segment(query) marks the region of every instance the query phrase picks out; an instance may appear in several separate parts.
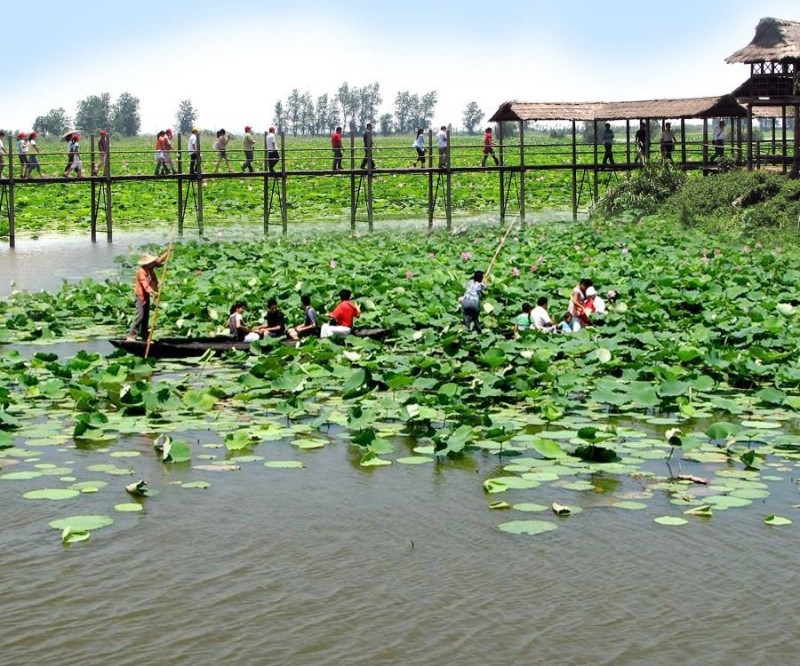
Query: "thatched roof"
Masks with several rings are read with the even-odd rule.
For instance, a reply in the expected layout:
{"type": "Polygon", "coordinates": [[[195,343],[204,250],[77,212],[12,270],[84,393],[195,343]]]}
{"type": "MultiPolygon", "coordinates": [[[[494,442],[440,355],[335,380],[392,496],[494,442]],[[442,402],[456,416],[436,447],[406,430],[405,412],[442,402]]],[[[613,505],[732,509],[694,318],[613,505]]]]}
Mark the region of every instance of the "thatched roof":
{"type": "Polygon", "coordinates": [[[771,18],[762,18],[757,25],[755,35],[751,43],[725,59],[727,63],[745,63],[780,62],[786,60],[800,60],[800,22],[771,18]]]}
{"type": "Polygon", "coordinates": [[[730,117],[746,117],[747,112],[730,94],[716,97],[620,102],[550,103],[528,103],[511,101],[503,103],[491,118],[489,122],[510,121],[534,121],[557,120],[578,121],[648,119],[676,119],[730,117]]]}

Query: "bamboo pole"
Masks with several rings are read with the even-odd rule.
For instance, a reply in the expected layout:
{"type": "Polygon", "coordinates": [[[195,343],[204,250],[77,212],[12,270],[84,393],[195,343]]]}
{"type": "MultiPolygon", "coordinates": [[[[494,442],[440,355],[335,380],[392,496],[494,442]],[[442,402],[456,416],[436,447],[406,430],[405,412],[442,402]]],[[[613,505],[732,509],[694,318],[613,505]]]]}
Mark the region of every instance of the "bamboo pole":
{"type": "Polygon", "coordinates": [[[513,218],[509,224],[492,258],[488,267],[484,274],[484,279],[487,279],[498,257],[501,250],[504,245],[509,234],[515,223],[518,218],[513,218]]]}

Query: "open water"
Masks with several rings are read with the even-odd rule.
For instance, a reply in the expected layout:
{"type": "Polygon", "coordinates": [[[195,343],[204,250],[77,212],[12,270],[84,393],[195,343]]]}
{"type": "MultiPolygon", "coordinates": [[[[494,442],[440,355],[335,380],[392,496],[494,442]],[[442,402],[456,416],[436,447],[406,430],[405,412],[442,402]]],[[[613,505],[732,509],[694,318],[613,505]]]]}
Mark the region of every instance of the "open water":
{"type": "MultiPolygon", "coordinates": [[[[166,467],[154,459],[150,440],[133,438],[125,447],[141,451],[135,471],[161,494],[145,500],[144,514],[114,514],[115,524],[94,533],[88,542],[62,548],[56,531],[46,526],[54,511],[50,502],[22,500],[22,492],[43,485],[36,481],[0,481],[0,609],[2,636],[0,663],[5,665],[140,664],[200,665],[439,664],[640,664],[767,665],[800,663],[800,640],[796,612],[800,575],[798,525],[771,529],[760,522],[774,500],[800,502],[794,478],[774,487],[762,510],[731,510],[677,529],[651,522],[670,508],[667,496],[649,499],[647,511],[625,511],[604,506],[604,498],[593,490],[574,495],[585,512],[565,519],[564,528],[534,537],[506,534],[496,529],[512,512],[487,510],[489,500],[526,501],[522,490],[486,497],[480,484],[502,466],[495,455],[476,454],[462,464],[360,468],[357,456],[344,441],[297,454],[307,464],[303,470],[264,470],[260,463],[244,463],[240,472],[205,474],[211,485],[207,490],[187,490],[174,483],[199,476],[183,466],[166,467]]],[[[114,274],[114,254],[129,252],[127,241],[93,245],[86,239],[0,251],[3,294],[10,275],[24,289],[53,289],[64,279],[114,274]]],[[[67,450],[63,461],[77,468],[97,462],[97,451],[67,450]]],[[[130,477],[108,477],[111,501],[128,502],[123,486],[130,477]]],[[[91,508],[91,496],[68,501],[76,514],[91,508]]],[[[555,519],[549,515],[529,514],[516,517],[555,519]]]]}

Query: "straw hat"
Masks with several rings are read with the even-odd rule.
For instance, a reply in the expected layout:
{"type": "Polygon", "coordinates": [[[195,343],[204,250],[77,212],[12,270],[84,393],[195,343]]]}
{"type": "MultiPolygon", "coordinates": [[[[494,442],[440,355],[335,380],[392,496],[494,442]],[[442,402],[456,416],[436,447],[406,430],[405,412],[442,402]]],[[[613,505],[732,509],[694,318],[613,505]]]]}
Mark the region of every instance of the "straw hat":
{"type": "Polygon", "coordinates": [[[148,253],[144,253],[138,260],[138,266],[145,266],[154,263],[158,260],[158,257],[148,253]]]}

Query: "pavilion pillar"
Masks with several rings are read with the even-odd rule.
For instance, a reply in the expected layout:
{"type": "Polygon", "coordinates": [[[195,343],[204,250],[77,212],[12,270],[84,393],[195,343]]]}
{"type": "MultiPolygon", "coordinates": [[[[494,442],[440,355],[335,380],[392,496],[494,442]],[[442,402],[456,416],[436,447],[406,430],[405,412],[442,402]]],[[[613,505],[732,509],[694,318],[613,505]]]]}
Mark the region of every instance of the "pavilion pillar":
{"type": "Polygon", "coordinates": [[[525,120],[519,120],[520,146],[520,166],[519,181],[520,185],[519,200],[519,213],[521,226],[524,226],[525,222],[525,179],[524,128],[525,120]]]}
{"type": "Polygon", "coordinates": [[[578,168],[577,161],[577,136],[576,121],[572,119],[572,201],[572,212],[573,220],[577,221],[578,207],[577,178],[577,172],[578,168]]]}

